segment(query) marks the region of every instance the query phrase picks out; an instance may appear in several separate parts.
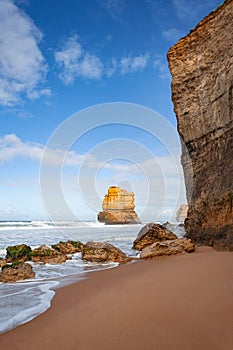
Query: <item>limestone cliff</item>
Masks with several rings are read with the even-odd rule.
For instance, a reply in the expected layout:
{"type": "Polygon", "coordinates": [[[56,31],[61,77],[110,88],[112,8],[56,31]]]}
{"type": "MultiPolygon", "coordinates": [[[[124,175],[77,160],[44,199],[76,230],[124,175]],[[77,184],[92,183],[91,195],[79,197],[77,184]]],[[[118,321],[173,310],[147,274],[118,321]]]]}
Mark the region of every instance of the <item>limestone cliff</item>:
{"type": "Polygon", "coordinates": [[[200,243],[233,250],[233,113],[233,0],[226,0],[224,3],[199,23],[197,27],[170,49],[168,53],[169,66],[172,76],[172,97],[178,122],[178,130],[183,141],[182,150],[182,163],[184,171],[189,209],[185,225],[187,236],[200,243]]]}
{"type": "Polygon", "coordinates": [[[183,223],[187,216],[188,206],[189,205],[183,204],[182,203],[176,213],[176,218],[177,222],[181,222],[183,223]]]}
{"type": "Polygon", "coordinates": [[[134,192],[129,192],[119,187],[113,186],[108,189],[108,194],[104,198],[102,206],[103,211],[98,214],[98,220],[107,224],[137,224],[141,223],[134,209],[135,208],[134,201],[134,192]]]}

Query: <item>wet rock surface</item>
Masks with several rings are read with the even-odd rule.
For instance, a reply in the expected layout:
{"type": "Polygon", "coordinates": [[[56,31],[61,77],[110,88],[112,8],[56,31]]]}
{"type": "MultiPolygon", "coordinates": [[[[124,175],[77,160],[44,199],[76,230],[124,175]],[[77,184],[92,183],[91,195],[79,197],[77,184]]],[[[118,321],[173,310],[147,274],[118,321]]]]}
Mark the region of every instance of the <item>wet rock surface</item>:
{"type": "Polygon", "coordinates": [[[39,247],[34,249],[31,253],[31,260],[36,263],[42,263],[59,264],[64,262],[68,259],[66,255],[66,254],[60,252],[56,250],[45,245],[43,245],[39,247]]]}
{"type": "Polygon", "coordinates": [[[34,278],[35,277],[35,273],[34,273],[31,265],[27,263],[19,262],[15,262],[11,264],[7,264],[3,266],[2,265],[2,269],[0,273],[0,282],[6,283],[15,282],[21,280],[34,278]]]}
{"type": "Polygon", "coordinates": [[[84,244],[82,242],[78,241],[73,241],[69,240],[65,242],[61,241],[57,244],[52,245],[52,248],[56,250],[61,253],[68,254],[73,254],[79,252],[81,252],[83,248],[84,244]]]}
{"type": "Polygon", "coordinates": [[[23,262],[29,260],[30,260],[31,248],[31,247],[25,244],[20,244],[22,245],[8,246],[6,249],[6,261],[9,262],[19,261],[23,262]]]}

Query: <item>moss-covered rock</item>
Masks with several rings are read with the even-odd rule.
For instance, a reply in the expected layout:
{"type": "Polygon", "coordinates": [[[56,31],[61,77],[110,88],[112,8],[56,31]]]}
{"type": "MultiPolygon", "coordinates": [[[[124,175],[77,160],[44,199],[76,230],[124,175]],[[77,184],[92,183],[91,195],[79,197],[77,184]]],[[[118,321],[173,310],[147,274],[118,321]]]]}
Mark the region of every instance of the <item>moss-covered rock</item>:
{"type": "Polygon", "coordinates": [[[34,249],[31,253],[31,260],[34,262],[39,263],[37,262],[44,263],[57,264],[65,262],[67,259],[67,258],[66,254],[61,253],[58,251],[52,248],[45,245],[43,245],[39,247],[34,249]]]}
{"type": "Polygon", "coordinates": [[[23,262],[29,260],[30,260],[31,248],[31,247],[25,244],[20,244],[22,245],[8,246],[6,249],[7,254],[6,255],[6,261],[9,262],[19,261],[23,262]]]}
{"type": "Polygon", "coordinates": [[[83,248],[84,244],[82,242],[78,241],[73,241],[69,240],[65,242],[61,241],[57,244],[52,245],[52,248],[60,252],[60,253],[69,254],[73,254],[79,252],[81,252],[83,248]]]}
{"type": "Polygon", "coordinates": [[[19,280],[29,279],[35,277],[35,273],[34,273],[31,265],[29,264],[18,261],[15,261],[15,262],[11,264],[7,264],[3,265],[2,270],[0,273],[0,282],[5,282],[3,283],[11,282],[15,282],[19,280]]]}
{"type": "Polygon", "coordinates": [[[16,268],[21,264],[23,264],[19,261],[16,261],[12,263],[6,263],[6,264],[2,266],[2,270],[4,270],[6,268],[16,268]]]}

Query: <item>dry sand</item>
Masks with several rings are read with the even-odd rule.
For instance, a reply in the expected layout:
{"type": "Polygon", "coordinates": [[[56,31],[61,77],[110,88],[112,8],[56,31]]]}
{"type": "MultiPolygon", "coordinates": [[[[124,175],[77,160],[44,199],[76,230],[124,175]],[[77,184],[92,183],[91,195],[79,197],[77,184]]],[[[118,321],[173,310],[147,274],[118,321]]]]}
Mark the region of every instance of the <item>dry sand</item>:
{"type": "Polygon", "coordinates": [[[195,253],[146,261],[125,265],[115,269],[102,271],[91,274],[87,280],[57,290],[56,295],[49,310],[32,321],[4,334],[0,335],[0,348],[10,350],[40,350],[54,349],[99,350],[168,350],[233,350],[233,253],[214,251],[210,248],[198,248],[195,253]]]}

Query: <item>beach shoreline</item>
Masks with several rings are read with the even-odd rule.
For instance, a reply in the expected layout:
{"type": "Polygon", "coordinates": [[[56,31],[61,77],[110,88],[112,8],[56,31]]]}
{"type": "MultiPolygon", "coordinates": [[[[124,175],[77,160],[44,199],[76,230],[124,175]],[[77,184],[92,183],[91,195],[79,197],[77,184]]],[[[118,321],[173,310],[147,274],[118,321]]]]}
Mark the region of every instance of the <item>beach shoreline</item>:
{"type": "Polygon", "coordinates": [[[0,347],[10,350],[26,349],[79,349],[98,350],[141,349],[156,350],[165,349],[199,349],[212,350],[216,349],[233,350],[232,326],[233,322],[233,253],[217,251],[207,247],[198,247],[195,253],[161,258],[122,265],[116,268],[88,273],[86,278],[73,284],[56,289],[56,294],[52,301],[51,308],[31,321],[16,328],[0,335],[0,347]]]}

